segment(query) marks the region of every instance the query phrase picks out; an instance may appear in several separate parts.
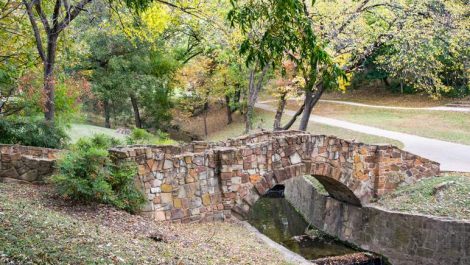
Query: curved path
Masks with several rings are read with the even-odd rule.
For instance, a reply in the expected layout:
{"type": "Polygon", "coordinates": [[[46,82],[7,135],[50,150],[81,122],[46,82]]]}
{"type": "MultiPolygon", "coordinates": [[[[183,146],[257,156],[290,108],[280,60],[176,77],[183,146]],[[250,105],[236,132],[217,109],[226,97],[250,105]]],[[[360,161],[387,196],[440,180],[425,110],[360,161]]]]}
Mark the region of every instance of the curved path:
{"type": "Polygon", "coordinates": [[[331,103],[356,106],[372,108],[388,109],[407,110],[422,110],[439,111],[443,111],[464,112],[470,112],[470,108],[460,107],[436,106],[438,107],[402,107],[392,106],[374,105],[359,103],[346,101],[332,100],[324,100],[320,99],[320,101],[330,103],[331,103]]]}
{"type": "MultiPolygon", "coordinates": [[[[333,100],[329,100],[321,99],[318,101],[324,102],[338,104],[348,105],[362,107],[374,108],[381,109],[404,110],[413,110],[436,111],[440,111],[463,112],[470,112],[470,108],[462,107],[450,107],[446,106],[428,107],[403,107],[391,106],[377,105],[373,105],[361,103],[347,101],[333,100]]],[[[264,101],[260,101],[259,103],[261,103],[278,102],[275,100],[268,100],[264,101]]],[[[292,100],[304,100],[301,98],[292,98],[292,100]]]]}
{"type": "MultiPolygon", "coordinates": [[[[345,121],[313,115],[311,115],[309,120],[319,123],[342,128],[367,134],[379,136],[401,141],[404,145],[404,150],[424,157],[435,161],[441,163],[441,170],[448,171],[470,172],[470,145],[466,145],[454,143],[433,139],[423,137],[400,132],[390,131],[369,126],[361,125],[345,121]]],[[[257,103],[255,107],[272,112],[276,111],[275,107],[261,103],[257,103]]],[[[291,116],[295,115],[295,111],[289,110],[285,110],[285,114],[291,116]]]]}

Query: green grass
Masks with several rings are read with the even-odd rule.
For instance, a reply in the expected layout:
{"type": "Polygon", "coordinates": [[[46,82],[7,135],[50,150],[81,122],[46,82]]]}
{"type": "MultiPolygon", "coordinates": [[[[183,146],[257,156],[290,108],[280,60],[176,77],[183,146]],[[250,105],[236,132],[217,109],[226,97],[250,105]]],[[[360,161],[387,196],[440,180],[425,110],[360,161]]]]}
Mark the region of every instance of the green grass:
{"type": "MultiPolygon", "coordinates": [[[[417,110],[401,110],[381,109],[344,105],[324,102],[320,102],[312,114],[348,121],[359,124],[366,125],[388,130],[407,133],[420,136],[452,142],[470,145],[470,113],[441,111],[417,110]]],[[[295,105],[291,103],[289,109],[296,109],[295,105]]]]}
{"type": "MultiPolygon", "coordinates": [[[[116,130],[87,124],[72,124],[70,128],[68,129],[67,133],[71,139],[71,143],[77,142],[79,138],[86,137],[90,137],[96,134],[103,134],[125,141],[127,135],[117,133],[116,130]]],[[[176,144],[177,142],[171,139],[162,139],[157,136],[153,136],[148,142],[152,144],[165,145],[176,144]]]]}
{"type": "Polygon", "coordinates": [[[67,132],[70,138],[72,143],[75,143],[79,139],[83,137],[89,137],[94,135],[95,134],[104,134],[108,136],[114,137],[119,139],[124,140],[126,136],[118,133],[113,129],[106,128],[92,125],[84,124],[72,124],[70,128],[69,128],[67,132]]]}
{"type": "Polygon", "coordinates": [[[451,175],[423,179],[415,184],[400,187],[394,192],[384,196],[378,200],[377,205],[381,206],[388,209],[393,210],[424,214],[470,220],[470,177],[458,175],[456,172],[451,175]],[[447,187],[436,193],[434,190],[437,186],[444,183],[448,183],[447,187]]]}
{"type": "Polygon", "coordinates": [[[413,110],[398,110],[374,109],[363,107],[347,106],[322,102],[319,107],[319,113],[323,116],[332,117],[357,123],[376,127],[389,130],[403,132],[426,137],[464,144],[470,144],[470,113],[456,112],[433,111],[413,110]],[[330,111],[331,108],[323,105],[334,105],[334,110],[330,111]]]}
{"type": "MultiPolygon", "coordinates": [[[[314,134],[318,134],[333,135],[343,139],[351,140],[353,139],[359,142],[362,142],[370,144],[391,144],[401,148],[404,146],[401,142],[387,138],[370,135],[335,127],[321,124],[313,122],[309,122],[308,131],[314,134]]],[[[225,126],[223,129],[209,135],[209,140],[216,141],[232,138],[242,135],[244,131],[244,124],[241,120],[225,126]]],[[[254,123],[256,128],[262,128],[267,130],[271,130],[274,119],[274,113],[267,111],[257,109],[255,114],[254,123]]],[[[291,117],[284,115],[283,122],[285,123],[291,117]]],[[[292,127],[292,129],[298,129],[298,120],[292,127]]]]}

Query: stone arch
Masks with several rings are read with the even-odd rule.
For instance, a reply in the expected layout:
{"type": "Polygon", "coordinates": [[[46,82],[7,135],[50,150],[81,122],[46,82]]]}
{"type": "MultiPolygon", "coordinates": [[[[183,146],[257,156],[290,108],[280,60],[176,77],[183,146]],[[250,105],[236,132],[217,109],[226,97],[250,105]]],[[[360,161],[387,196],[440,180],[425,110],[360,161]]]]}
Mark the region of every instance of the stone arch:
{"type": "MultiPolygon", "coordinates": [[[[232,210],[238,218],[245,219],[249,213],[251,207],[255,204],[258,199],[266,194],[266,192],[277,186],[283,185],[286,180],[298,177],[302,177],[309,174],[316,178],[321,183],[332,198],[357,206],[362,206],[361,199],[356,195],[354,191],[339,179],[337,177],[333,172],[337,172],[333,170],[325,171],[330,173],[320,175],[316,174],[312,174],[306,170],[311,167],[306,163],[301,163],[294,166],[288,166],[284,168],[279,168],[271,172],[268,172],[262,176],[256,175],[249,175],[250,182],[242,184],[237,192],[232,210]]],[[[344,177],[343,181],[347,181],[351,177],[344,177]]]]}
{"type": "Polygon", "coordinates": [[[354,194],[354,192],[341,182],[333,178],[328,176],[318,175],[311,175],[320,182],[331,197],[337,200],[351,204],[357,206],[361,206],[361,202],[359,198],[354,194]]]}
{"type": "Polygon", "coordinates": [[[279,184],[283,184],[286,180],[306,175],[315,176],[325,187],[332,197],[358,206],[367,204],[374,198],[393,190],[400,185],[411,183],[421,178],[436,175],[439,171],[439,164],[414,155],[392,146],[369,145],[343,140],[332,136],[316,135],[297,131],[263,132],[217,143],[195,142],[180,146],[130,146],[115,148],[109,151],[114,162],[133,161],[139,165],[136,178],[147,197],[147,203],[141,213],[160,221],[187,222],[229,218],[233,215],[246,216],[253,204],[268,190],[279,184]]]}

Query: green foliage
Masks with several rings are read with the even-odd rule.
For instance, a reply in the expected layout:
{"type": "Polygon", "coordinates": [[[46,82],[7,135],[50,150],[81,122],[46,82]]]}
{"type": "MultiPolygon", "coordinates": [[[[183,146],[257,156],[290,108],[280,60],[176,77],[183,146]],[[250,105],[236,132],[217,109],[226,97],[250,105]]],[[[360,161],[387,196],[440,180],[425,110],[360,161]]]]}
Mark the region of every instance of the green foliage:
{"type": "Polygon", "coordinates": [[[126,139],[127,144],[131,145],[136,144],[172,144],[175,142],[169,138],[168,134],[161,131],[162,130],[157,130],[156,135],[150,133],[144,129],[136,128],[134,128],[131,132],[131,133],[126,139]]]}
{"type": "Polygon", "coordinates": [[[30,146],[35,146],[51,148],[62,148],[68,142],[68,137],[63,127],[56,123],[55,124],[51,124],[42,120],[34,119],[20,119],[16,116],[15,119],[0,119],[0,143],[9,144],[18,144],[30,146]]]}
{"type": "Polygon", "coordinates": [[[119,141],[110,137],[103,135],[96,135],[91,138],[83,138],[73,145],[70,151],[64,154],[58,161],[58,174],[52,176],[50,180],[55,186],[59,194],[65,198],[85,202],[96,202],[109,204],[132,213],[137,212],[145,201],[143,194],[136,187],[134,181],[134,177],[136,173],[136,166],[132,164],[125,164],[117,165],[113,164],[108,155],[107,149],[119,143],[119,141]]]}
{"type": "Polygon", "coordinates": [[[153,136],[152,134],[148,132],[145,129],[135,128],[131,131],[131,133],[127,138],[127,143],[130,144],[142,144],[149,143],[153,136]]]}
{"type": "Polygon", "coordinates": [[[101,106],[103,102],[107,102],[115,117],[132,117],[130,97],[134,97],[141,113],[141,118],[144,126],[150,128],[163,128],[171,118],[169,110],[172,106],[170,101],[171,91],[171,78],[179,65],[171,53],[165,52],[158,49],[150,42],[140,39],[129,39],[123,32],[111,32],[104,33],[99,30],[90,30],[90,34],[84,37],[84,41],[90,50],[81,66],[85,69],[91,69],[89,79],[92,84],[92,89],[97,98],[89,102],[89,109],[96,112],[103,111],[95,106],[101,106]]]}
{"type": "Polygon", "coordinates": [[[271,0],[267,1],[231,1],[233,9],[227,14],[232,26],[238,25],[245,37],[240,47],[240,53],[246,56],[246,64],[258,64],[262,66],[270,63],[275,67],[279,67],[284,59],[292,60],[303,75],[305,82],[304,90],[313,90],[316,82],[321,80],[326,88],[339,87],[338,78],[347,78],[342,70],[335,64],[326,50],[324,44],[320,42],[316,34],[311,15],[304,1],[296,0],[279,1],[271,0]]]}

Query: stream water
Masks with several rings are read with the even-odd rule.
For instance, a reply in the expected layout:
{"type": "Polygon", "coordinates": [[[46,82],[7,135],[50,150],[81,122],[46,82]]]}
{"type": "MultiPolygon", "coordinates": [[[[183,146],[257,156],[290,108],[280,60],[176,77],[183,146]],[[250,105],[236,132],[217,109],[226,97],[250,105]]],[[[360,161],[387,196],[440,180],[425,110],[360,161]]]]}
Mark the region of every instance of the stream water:
{"type": "Polygon", "coordinates": [[[262,233],[266,235],[273,240],[283,245],[292,251],[297,253],[309,260],[332,256],[337,256],[358,252],[332,239],[321,237],[316,237],[310,238],[304,237],[306,229],[308,225],[300,214],[292,207],[288,201],[283,198],[261,198],[256,203],[253,208],[248,221],[262,233]]]}

